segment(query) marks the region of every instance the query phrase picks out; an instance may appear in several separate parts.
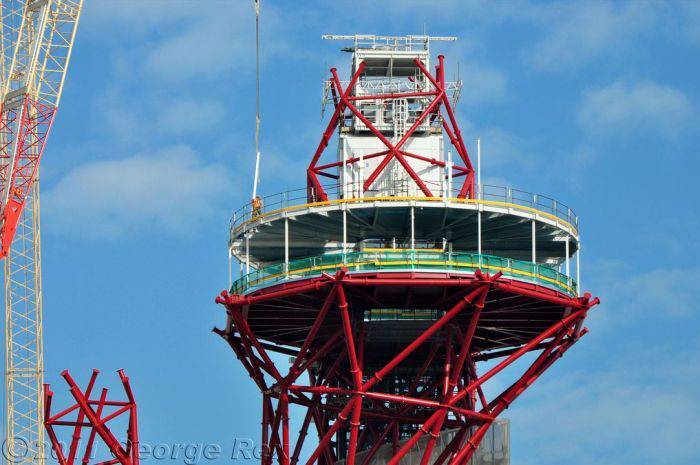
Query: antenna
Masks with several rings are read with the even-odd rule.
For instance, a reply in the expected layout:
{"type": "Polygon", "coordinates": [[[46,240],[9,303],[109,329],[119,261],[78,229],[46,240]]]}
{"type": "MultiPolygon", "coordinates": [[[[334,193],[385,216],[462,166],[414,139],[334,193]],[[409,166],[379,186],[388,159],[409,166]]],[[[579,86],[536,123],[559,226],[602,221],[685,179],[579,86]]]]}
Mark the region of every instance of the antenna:
{"type": "Polygon", "coordinates": [[[256,155],[254,179],[252,197],[253,201],[257,196],[257,189],[259,181],[259,169],[260,159],[259,140],[260,124],[261,120],[260,115],[260,74],[259,45],[259,27],[260,5],[260,0],[254,0],[254,5],[256,17],[256,39],[256,106],[255,129],[255,151],[256,155]]]}

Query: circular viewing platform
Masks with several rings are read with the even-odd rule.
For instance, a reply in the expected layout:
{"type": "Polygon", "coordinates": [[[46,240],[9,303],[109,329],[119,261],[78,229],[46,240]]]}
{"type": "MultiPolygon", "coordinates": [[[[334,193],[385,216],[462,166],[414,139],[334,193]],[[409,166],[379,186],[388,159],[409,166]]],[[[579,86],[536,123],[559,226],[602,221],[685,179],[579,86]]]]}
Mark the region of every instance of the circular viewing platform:
{"type": "Polygon", "coordinates": [[[546,287],[573,297],[576,293],[576,283],[572,278],[546,265],[500,257],[460,252],[447,252],[439,250],[428,250],[366,249],[361,252],[328,254],[291,261],[288,265],[282,263],[265,266],[244,275],[233,283],[231,292],[243,295],[261,288],[284,282],[294,281],[326,273],[332,274],[343,268],[347,268],[349,274],[359,274],[369,272],[396,272],[465,274],[472,275],[477,269],[494,274],[500,271],[505,277],[546,287]]]}
{"type": "Polygon", "coordinates": [[[338,251],[360,252],[367,241],[400,241],[407,248],[415,248],[415,241],[430,242],[454,252],[467,252],[558,266],[577,252],[579,240],[579,219],[569,207],[553,198],[507,187],[484,185],[479,190],[479,198],[437,197],[406,195],[378,196],[368,191],[364,197],[345,197],[338,187],[327,189],[329,200],[308,202],[306,188],[264,197],[258,210],[248,203],[235,212],[230,225],[230,247],[232,255],[256,269],[285,261],[314,257],[338,251]]]}

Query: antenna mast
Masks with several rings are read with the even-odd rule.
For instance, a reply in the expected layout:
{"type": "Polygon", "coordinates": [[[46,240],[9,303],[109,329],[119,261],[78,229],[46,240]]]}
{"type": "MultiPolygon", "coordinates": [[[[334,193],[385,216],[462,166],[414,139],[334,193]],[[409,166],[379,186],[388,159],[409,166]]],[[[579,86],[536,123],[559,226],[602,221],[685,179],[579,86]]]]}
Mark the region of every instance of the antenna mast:
{"type": "Polygon", "coordinates": [[[256,93],[256,107],[255,130],[255,150],[256,156],[253,191],[252,196],[253,201],[257,196],[257,190],[259,179],[259,174],[260,152],[259,148],[260,116],[260,74],[259,51],[259,26],[260,4],[260,0],[254,0],[254,4],[256,17],[256,93]]]}

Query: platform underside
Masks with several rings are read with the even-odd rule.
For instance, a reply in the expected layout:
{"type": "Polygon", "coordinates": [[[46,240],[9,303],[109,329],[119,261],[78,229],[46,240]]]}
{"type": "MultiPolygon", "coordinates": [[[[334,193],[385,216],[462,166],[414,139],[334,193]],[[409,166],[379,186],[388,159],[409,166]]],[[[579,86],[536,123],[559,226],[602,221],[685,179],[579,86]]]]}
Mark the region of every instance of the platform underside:
{"type": "Polygon", "coordinates": [[[284,258],[285,217],[289,220],[289,258],[293,259],[320,255],[343,241],[343,209],[346,209],[346,232],[348,244],[357,244],[364,240],[377,238],[405,240],[411,236],[411,210],[414,215],[414,234],[417,239],[442,243],[443,239],[449,241],[455,251],[476,251],[478,247],[478,213],[481,208],[482,253],[521,260],[530,260],[532,255],[532,223],[534,219],[537,262],[541,263],[561,261],[565,255],[565,236],[570,236],[570,255],[578,249],[577,231],[568,223],[532,210],[525,210],[516,206],[482,205],[467,203],[446,204],[434,201],[403,201],[399,200],[367,202],[357,203],[321,205],[280,212],[264,216],[235,231],[232,237],[232,252],[243,260],[245,256],[244,234],[249,234],[249,254],[253,261],[264,263],[279,261],[284,258]]]}
{"type": "MultiPolygon", "coordinates": [[[[365,321],[369,329],[366,336],[368,354],[377,354],[379,364],[385,356],[390,356],[417,336],[459,301],[471,287],[476,278],[471,274],[405,273],[366,273],[347,275],[344,281],[350,311],[356,319],[365,321]]],[[[520,346],[568,314],[570,310],[566,305],[570,297],[548,288],[529,283],[501,278],[488,293],[472,344],[471,353],[520,346]]],[[[250,328],[262,339],[273,344],[296,347],[302,344],[329,291],[327,286],[251,304],[245,311],[250,328]]],[[[280,291],[304,287],[314,282],[322,283],[325,278],[321,277],[280,284],[251,292],[247,297],[274,295],[280,291]]],[[[331,310],[325,320],[314,345],[318,345],[342,329],[339,312],[331,310]]],[[[455,324],[464,328],[471,317],[471,310],[456,317],[455,324]]]]}

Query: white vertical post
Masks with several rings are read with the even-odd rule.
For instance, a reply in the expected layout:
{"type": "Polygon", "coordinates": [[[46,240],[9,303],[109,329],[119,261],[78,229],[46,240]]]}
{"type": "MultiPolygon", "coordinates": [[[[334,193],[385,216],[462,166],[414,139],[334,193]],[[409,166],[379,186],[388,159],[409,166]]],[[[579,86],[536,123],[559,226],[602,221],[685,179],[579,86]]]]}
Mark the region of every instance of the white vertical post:
{"type": "Polygon", "coordinates": [[[566,236],[565,249],[565,266],[566,274],[567,278],[570,277],[570,257],[569,259],[570,251],[570,240],[569,235],[566,236]]]}
{"type": "Polygon", "coordinates": [[[413,205],[410,209],[410,216],[411,238],[411,249],[414,250],[415,248],[415,208],[413,205]]]}
{"type": "Polygon", "coordinates": [[[285,217],[284,228],[284,255],[285,263],[284,267],[285,275],[288,276],[289,272],[289,224],[288,217],[285,217]]]}
{"type": "Polygon", "coordinates": [[[250,274],[250,266],[249,245],[249,236],[247,233],[245,236],[245,258],[246,274],[250,274]]]}
{"type": "MultiPolygon", "coordinates": [[[[483,254],[482,241],[482,206],[479,202],[477,205],[477,236],[479,260],[481,266],[482,259],[481,255],[483,254]]],[[[480,138],[477,138],[477,197],[480,201],[482,198],[481,175],[481,147],[480,138]]]]}
{"type": "Polygon", "coordinates": [[[359,157],[359,181],[358,185],[359,193],[359,198],[363,198],[364,196],[364,160],[362,152],[359,157]]]}
{"type": "Polygon", "coordinates": [[[478,210],[477,215],[477,250],[479,255],[482,255],[483,251],[482,246],[482,218],[481,205],[477,205],[478,210]]]}
{"type": "MultiPolygon", "coordinates": [[[[260,157],[260,153],[258,150],[256,153],[255,171],[254,174],[254,184],[253,188],[252,199],[255,199],[257,196],[257,190],[259,178],[259,169],[260,157]]],[[[256,132],[256,140],[257,138],[257,130],[256,132]]],[[[257,144],[257,139],[256,141],[256,146],[257,144]]]]}
{"type": "Polygon", "coordinates": [[[481,199],[482,194],[481,193],[481,149],[480,138],[478,138],[477,141],[477,193],[478,199],[482,200],[481,199]]]}
{"type": "Polygon", "coordinates": [[[532,247],[532,262],[536,264],[536,221],[533,219],[531,223],[532,247]]]}
{"type": "Polygon", "coordinates": [[[453,165],[452,160],[452,156],[450,151],[448,151],[447,172],[447,176],[448,180],[447,183],[447,193],[446,198],[450,198],[452,195],[452,185],[453,171],[452,169],[453,165]]]}
{"type": "Polygon", "coordinates": [[[576,280],[577,286],[576,284],[577,295],[581,296],[581,285],[580,264],[580,256],[581,244],[579,239],[578,247],[576,253],[576,280]]]}
{"type": "Polygon", "coordinates": [[[342,244],[343,263],[345,263],[345,258],[347,247],[347,206],[345,203],[343,206],[343,227],[342,234],[343,246],[342,244]]]}
{"type": "Polygon", "coordinates": [[[232,254],[230,246],[228,249],[228,290],[230,290],[232,286],[232,254]]]}
{"type": "Polygon", "coordinates": [[[342,164],[341,181],[342,185],[339,191],[342,192],[342,198],[346,198],[352,195],[351,193],[352,185],[348,182],[347,175],[347,152],[343,144],[340,144],[340,149],[342,152],[342,164]]]}

